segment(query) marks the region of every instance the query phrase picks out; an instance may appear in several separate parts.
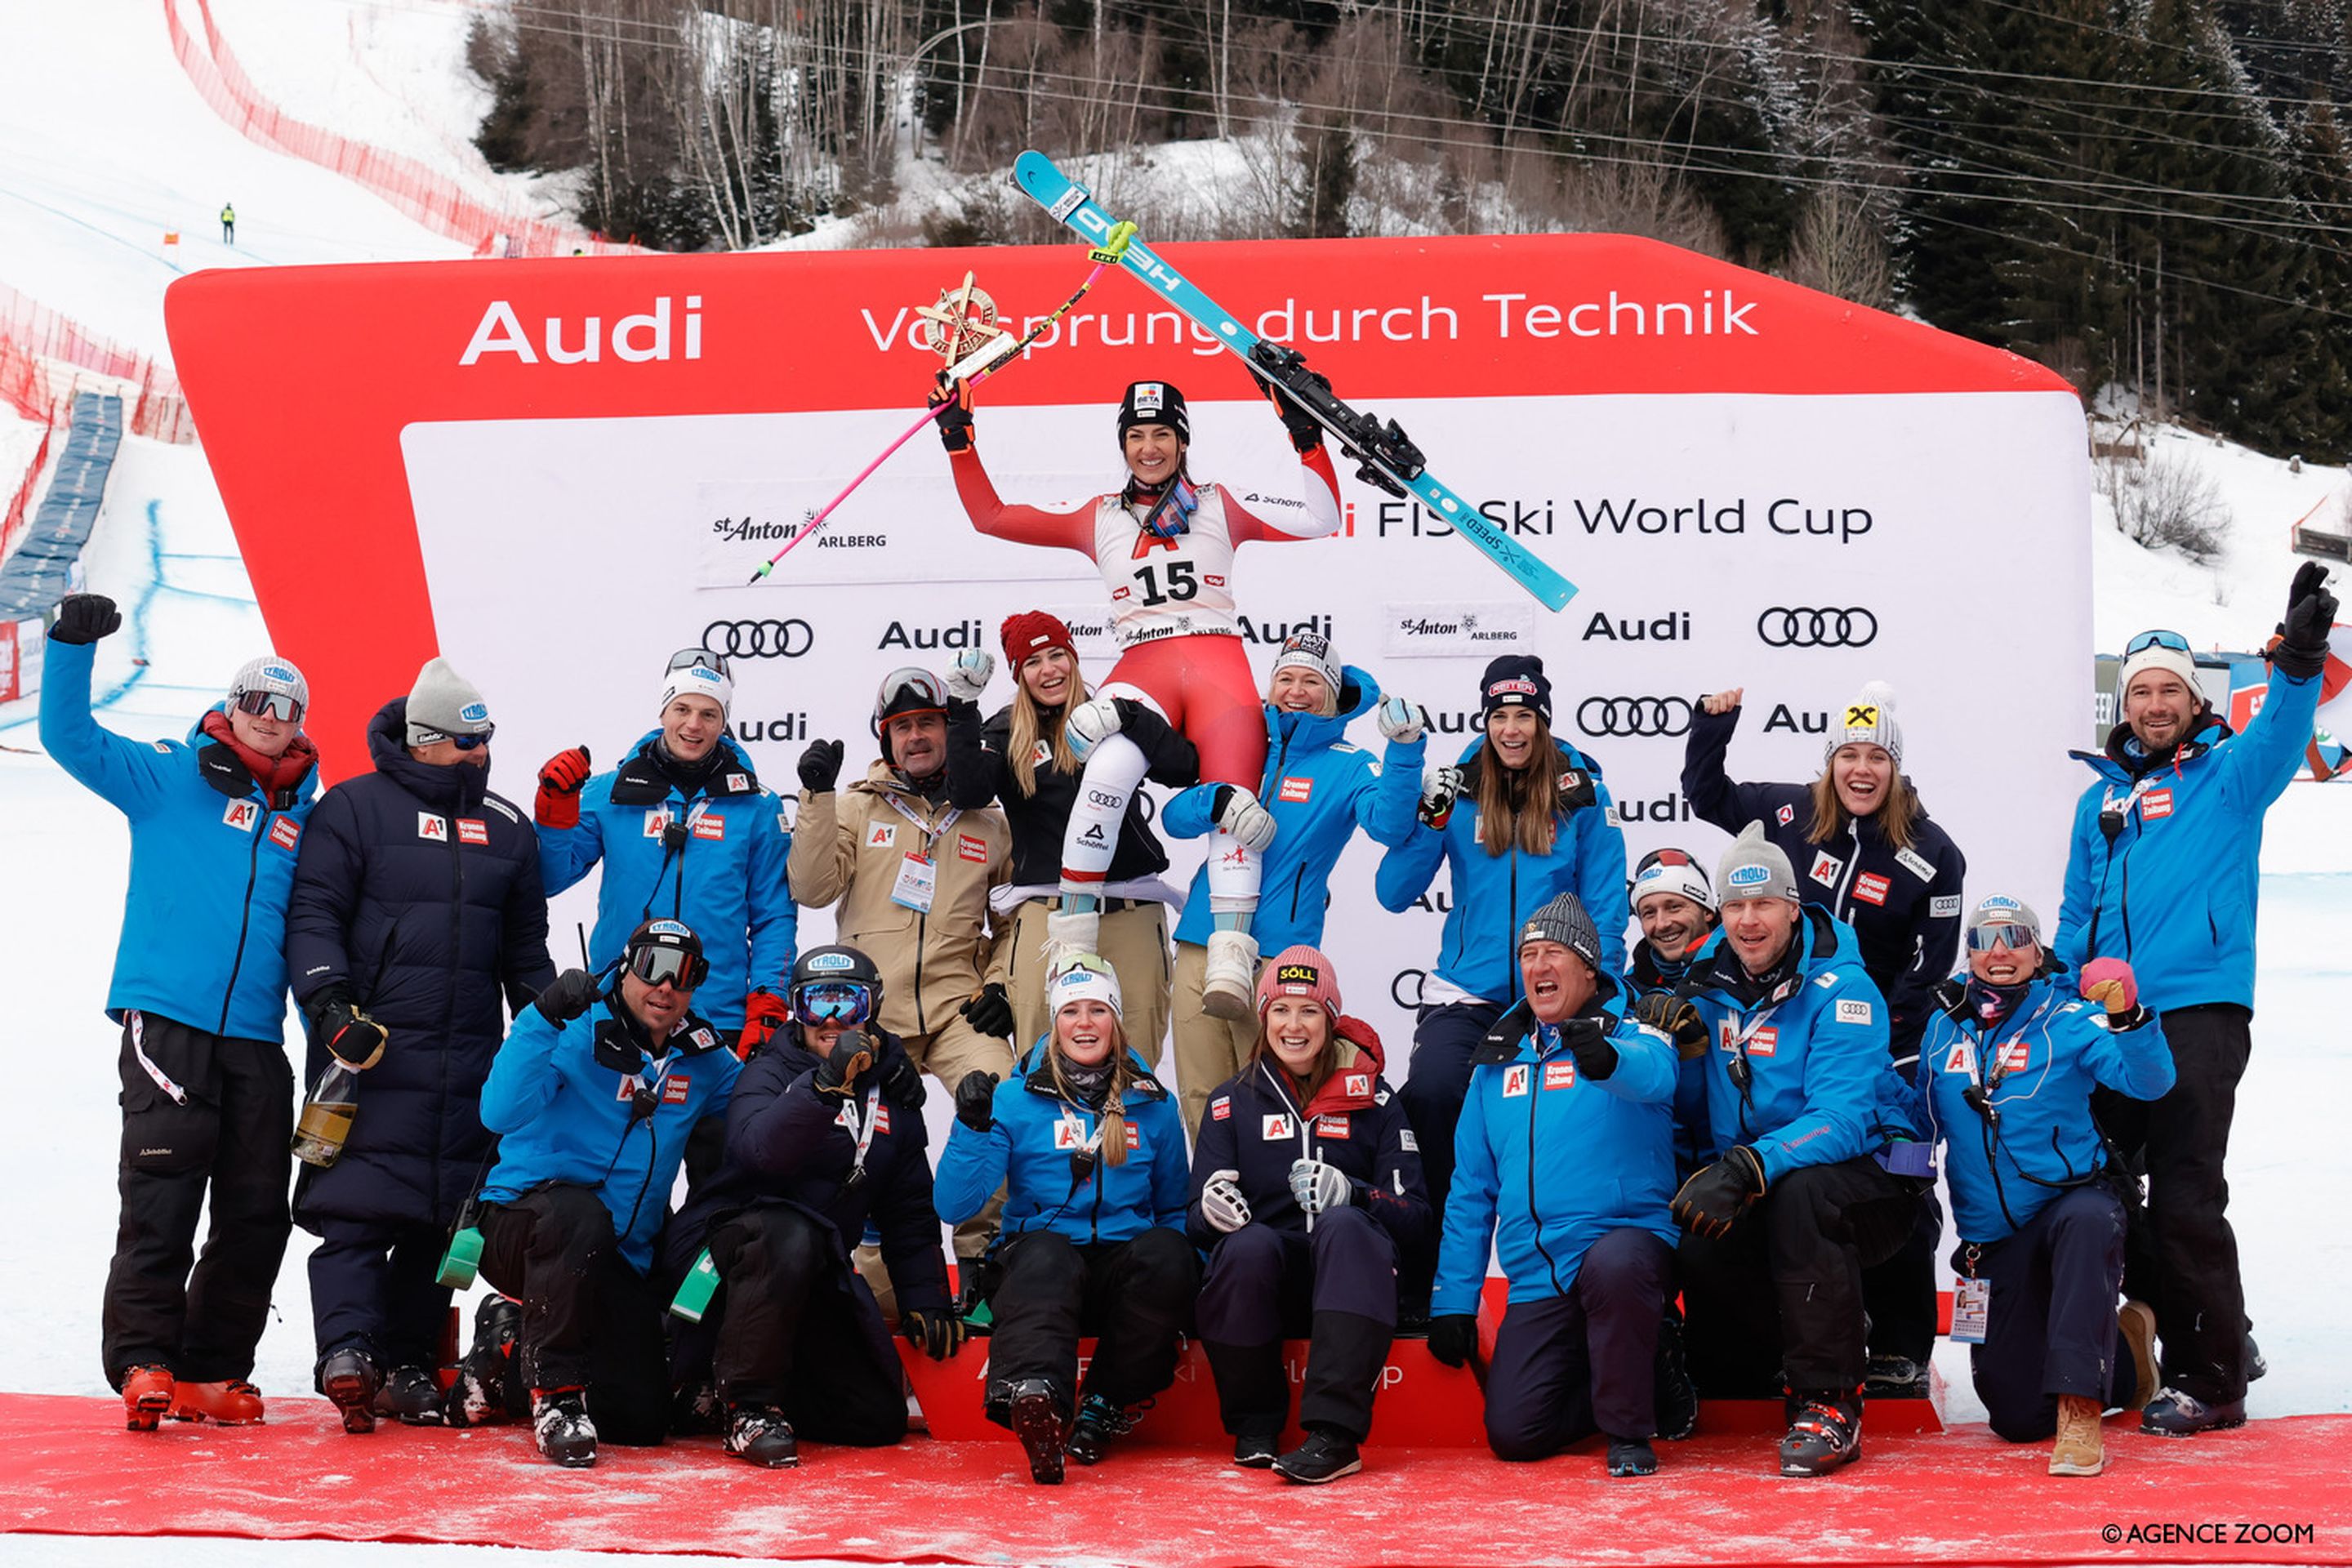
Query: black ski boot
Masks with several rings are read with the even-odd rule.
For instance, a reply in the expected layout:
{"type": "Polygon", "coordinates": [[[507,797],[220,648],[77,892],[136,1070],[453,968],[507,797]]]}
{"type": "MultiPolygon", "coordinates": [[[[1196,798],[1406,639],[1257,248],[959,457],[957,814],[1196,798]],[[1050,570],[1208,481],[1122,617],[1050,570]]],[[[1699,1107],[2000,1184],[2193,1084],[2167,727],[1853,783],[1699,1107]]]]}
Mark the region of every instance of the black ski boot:
{"type": "Polygon", "coordinates": [[[373,1432],[375,1422],[373,1400],[383,1381],[382,1370],[367,1351],[351,1346],[330,1354],[318,1371],[318,1389],[337,1407],[347,1433],[360,1436],[373,1432]]]}
{"type": "Polygon", "coordinates": [[[1822,1393],[1807,1395],[1780,1445],[1780,1475],[1790,1479],[1824,1476],[1858,1458],[1862,1420],[1862,1400],[1851,1394],[1822,1393]]]}
{"type": "Polygon", "coordinates": [[[472,1345],[458,1364],[457,1378],[444,1396],[442,1405],[445,1420],[452,1426],[465,1427],[509,1421],[518,1413],[519,1399],[513,1362],[522,1315],[520,1304],[503,1295],[490,1294],[478,1306],[472,1345]]]}
{"type": "Polygon", "coordinates": [[[1607,1473],[1613,1479],[1655,1476],[1658,1468],[1657,1458],[1650,1441],[1644,1437],[1624,1437],[1610,1436],[1607,1446],[1607,1473]]]}
{"type": "Polygon", "coordinates": [[[444,1420],[442,1391],[436,1377],[422,1366],[404,1366],[394,1369],[373,1396],[371,1408],[376,1416],[395,1418],[405,1426],[440,1426],[444,1420]]]}
{"type": "Polygon", "coordinates": [[[1699,1394],[1687,1370],[1683,1343],[1683,1321],[1679,1312],[1670,1306],[1661,1322],[1654,1361],[1654,1408],[1659,1437],[1677,1441],[1688,1438],[1696,1428],[1699,1409],[1699,1394]]]}
{"type": "Polygon", "coordinates": [[[1064,1479],[1065,1405],[1052,1383],[1040,1377],[1013,1382],[1007,1391],[1007,1421],[1020,1442],[1029,1461],[1033,1482],[1043,1485],[1060,1485],[1064,1479]]]}
{"type": "Polygon", "coordinates": [[[1930,1396],[1929,1378],[1927,1365],[1905,1356],[1874,1353],[1868,1357],[1864,1393],[1867,1399],[1925,1399],[1930,1396]]]}
{"type": "Polygon", "coordinates": [[[1362,1467],[1358,1445],[1345,1436],[1326,1427],[1311,1431],[1299,1447],[1276,1458],[1273,1468],[1286,1480],[1303,1484],[1323,1484],[1360,1471],[1362,1467]]]}
{"type": "Polygon", "coordinates": [[[576,1388],[536,1393],[532,1416],[535,1440],[543,1456],[559,1466],[569,1468],[591,1467],[596,1459],[596,1432],[585,1408],[583,1391],[576,1388]]]}
{"type": "Polygon", "coordinates": [[[792,1428],[781,1411],[769,1405],[743,1405],[733,1407],[724,1443],[725,1450],[755,1465],[769,1468],[785,1468],[798,1465],[797,1443],[792,1428]]]}
{"type": "Polygon", "coordinates": [[[1101,1461],[1113,1442],[1131,1431],[1145,1405],[1130,1413],[1102,1396],[1089,1394],[1083,1398],[1067,1440],[1067,1454],[1083,1465],[1092,1466],[1101,1461]]]}

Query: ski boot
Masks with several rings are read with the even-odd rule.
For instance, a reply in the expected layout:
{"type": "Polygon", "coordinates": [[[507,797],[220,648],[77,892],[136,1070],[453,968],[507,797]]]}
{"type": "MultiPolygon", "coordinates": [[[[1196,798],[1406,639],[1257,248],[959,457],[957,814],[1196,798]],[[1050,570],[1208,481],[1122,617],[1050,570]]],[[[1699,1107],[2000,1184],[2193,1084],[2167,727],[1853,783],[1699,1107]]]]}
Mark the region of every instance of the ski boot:
{"type": "Polygon", "coordinates": [[[532,1416],[535,1439],[542,1455],[556,1465],[567,1468],[591,1467],[596,1458],[596,1431],[586,1411],[583,1389],[535,1391],[532,1416]]]}
{"type": "Polygon", "coordinates": [[[127,1412],[127,1429],[133,1431],[153,1431],[174,1403],[175,1380],[170,1370],[155,1363],[131,1367],[122,1380],[121,1394],[127,1412]]]}
{"type": "Polygon", "coordinates": [[[375,1416],[394,1418],[408,1426],[438,1426],[444,1424],[443,1397],[438,1380],[433,1373],[418,1365],[394,1368],[376,1393],[371,1405],[375,1416]]]}
{"type": "Polygon", "coordinates": [[[1100,1462],[1114,1441],[1130,1432],[1149,1402],[1131,1412],[1115,1405],[1101,1395],[1089,1394],[1082,1400],[1066,1446],[1069,1457],[1088,1467],[1100,1462]]]}
{"type": "Polygon", "coordinates": [[[1929,1382],[1927,1366],[1905,1356],[1873,1353],[1868,1358],[1864,1391],[1865,1398],[1923,1399],[1929,1396],[1929,1382]]]}
{"type": "Polygon", "coordinates": [[[1202,1006],[1208,1016],[1230,1021],[1255,1017],[1255,972],[1260,951],[1255,938],[1245,931],[1220,930],[1208,932],[1202,1006]]]}
{"type": "Polygon", "coordinates": [[[465,1427],[507,1421],[516,1413],[509,1391],[513,1378],[513,1360],[522,1318],[520,1304],[502,1295],[490,1294],[478,1306],[473,1343],[458,1364],[457,1377],[443,1399],[443,1415],[449,1426],[465,1427]]]}
{"type": "Polygon", "coordinates": [[[2141,1432],[2160,1436],[2186,1437],[2210,1431],[2243,1426],[2246,1417],[2244,1399],[2209,1405],[2176,1389],[2165,1388],[2156,1394],[2142,1410],[2141,1432]]]}
{"type": "Polygon", "coordinates": [[[1863,1404],[1853,1394],[1825,1393],[1807,1395],[1780,1446],[1780,1474],[1790,1479],[1824,1476],[1858,1458],[1863,1404]]]}
{"type": "Polygon", "coordinates": [[[1053,1384],[1045,1379],[1034,1378],[1013,1382],[1006,1391],[1006,1419],[1025,1451],[1034,1482],[1043,1485],[1060,1485],[1064,1479],[1064,1437],[1065,1406],[1053,1384]]]}
{"type": "Polygon", "coordinates": [[[373,1432],[375,1422],[373,1399],[383,1380],[382,1371],[366,1351],[349,1346],[328,1356],[318,1371],[319,1390],[337,1407],[347,1433],[359,1436],[373,1432]]]}
{"type": "Polygon", "coordinates": [[[762,1468],[784,1468],[798,1465],[797,1444],[793,1429],[780,1410],[769,1405],[745,1405],[733,1407],[724,1443],[725,1451],[762,1468]]]}
{"type": "Polygon", "coordinates": [[[173,1388],[171,1415],[174,1420],[194,1422],[208,1418],[223,1426],[261,1424],[264,1420],[263,1403],[257,1387],[243,1378],[204,1383],[177,1382],[173,1388]]]}

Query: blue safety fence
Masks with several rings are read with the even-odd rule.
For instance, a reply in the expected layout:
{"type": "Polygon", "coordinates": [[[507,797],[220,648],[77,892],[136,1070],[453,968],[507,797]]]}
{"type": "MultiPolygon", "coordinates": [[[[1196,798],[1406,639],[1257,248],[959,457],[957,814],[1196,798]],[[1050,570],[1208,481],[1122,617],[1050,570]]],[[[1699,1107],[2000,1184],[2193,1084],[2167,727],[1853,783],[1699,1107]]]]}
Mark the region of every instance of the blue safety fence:
{"type": "Polygon", "coordinates": [[[73,572],[95,525],[123,431],[123,405],[121,397],[82,391],[74,396],[65,446],[47,489],[39,503],[25,539],[0,566],[0,620],[26,621],[46,615],[72,586],[73,572]]]}

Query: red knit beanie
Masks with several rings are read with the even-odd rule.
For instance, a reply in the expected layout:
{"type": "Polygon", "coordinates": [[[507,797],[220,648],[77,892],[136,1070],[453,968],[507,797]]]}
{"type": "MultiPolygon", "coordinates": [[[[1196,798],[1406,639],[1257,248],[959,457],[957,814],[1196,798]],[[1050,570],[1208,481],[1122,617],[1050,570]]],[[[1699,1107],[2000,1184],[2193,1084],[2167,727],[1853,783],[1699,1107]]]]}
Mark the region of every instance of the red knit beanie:
{"type": "Polygon", "coordinates": [[[1016,676],[1025,659],[1047,647],[1061,647],[1076,658],[1073,637],[1066,623],[1043,609],[1014,614],[1005,619],[1001,627],[1001,641],[1010,671],[1016,676]]]}
{"type": "Polygon", "coordinates": [[[1303,942],[1285,949],[1263,966],[1256,989],[1256,1008],[1261,1022],[1272,1002],[1279,996],[1305,997],[1320,1005],[1336,1024],[1342,1007],[1335,972],[1328,959],[1318,950],[1303,942]]]}

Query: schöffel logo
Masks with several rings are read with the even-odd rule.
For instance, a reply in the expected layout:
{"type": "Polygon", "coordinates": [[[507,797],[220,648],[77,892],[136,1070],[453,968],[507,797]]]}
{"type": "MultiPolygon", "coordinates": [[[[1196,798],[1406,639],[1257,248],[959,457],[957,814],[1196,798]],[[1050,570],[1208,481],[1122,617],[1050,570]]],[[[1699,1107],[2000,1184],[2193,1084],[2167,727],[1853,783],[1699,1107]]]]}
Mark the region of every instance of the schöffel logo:
{"type": "Polygon", "coordinates": [[[1277,984],[1296,984],[1312,986],[1319,984],[1319,971],[1311,965],[1295,963],[1279,965],[1276,978],[1277,984]]]}
{"type": "Polygon", "coordinates": [[[1679,697],[1591,697],[1580,703],[1577,710],[1578,726],[1589,736],[1646,737],[1670,737],[1686,733],[1694,712],[1688,700],[1679,697]]]}
{"type": "Polygon", "coordinates": [[[705,627],[701,646],[709,652],[731,658],[795,658],[806,655],[813,647],[813,628],[804,621],[796,617],[786,619],[715,621],[705,627]]]}
{"type": "Polygon", "coordinates": [[[1879,630],[1875,616],[1866,608],[1772,607],[1760,613],[1757,624],[1758,636],[1766,645],[1778,647],[1860,647],[1874,642],[1879,630]]]}

